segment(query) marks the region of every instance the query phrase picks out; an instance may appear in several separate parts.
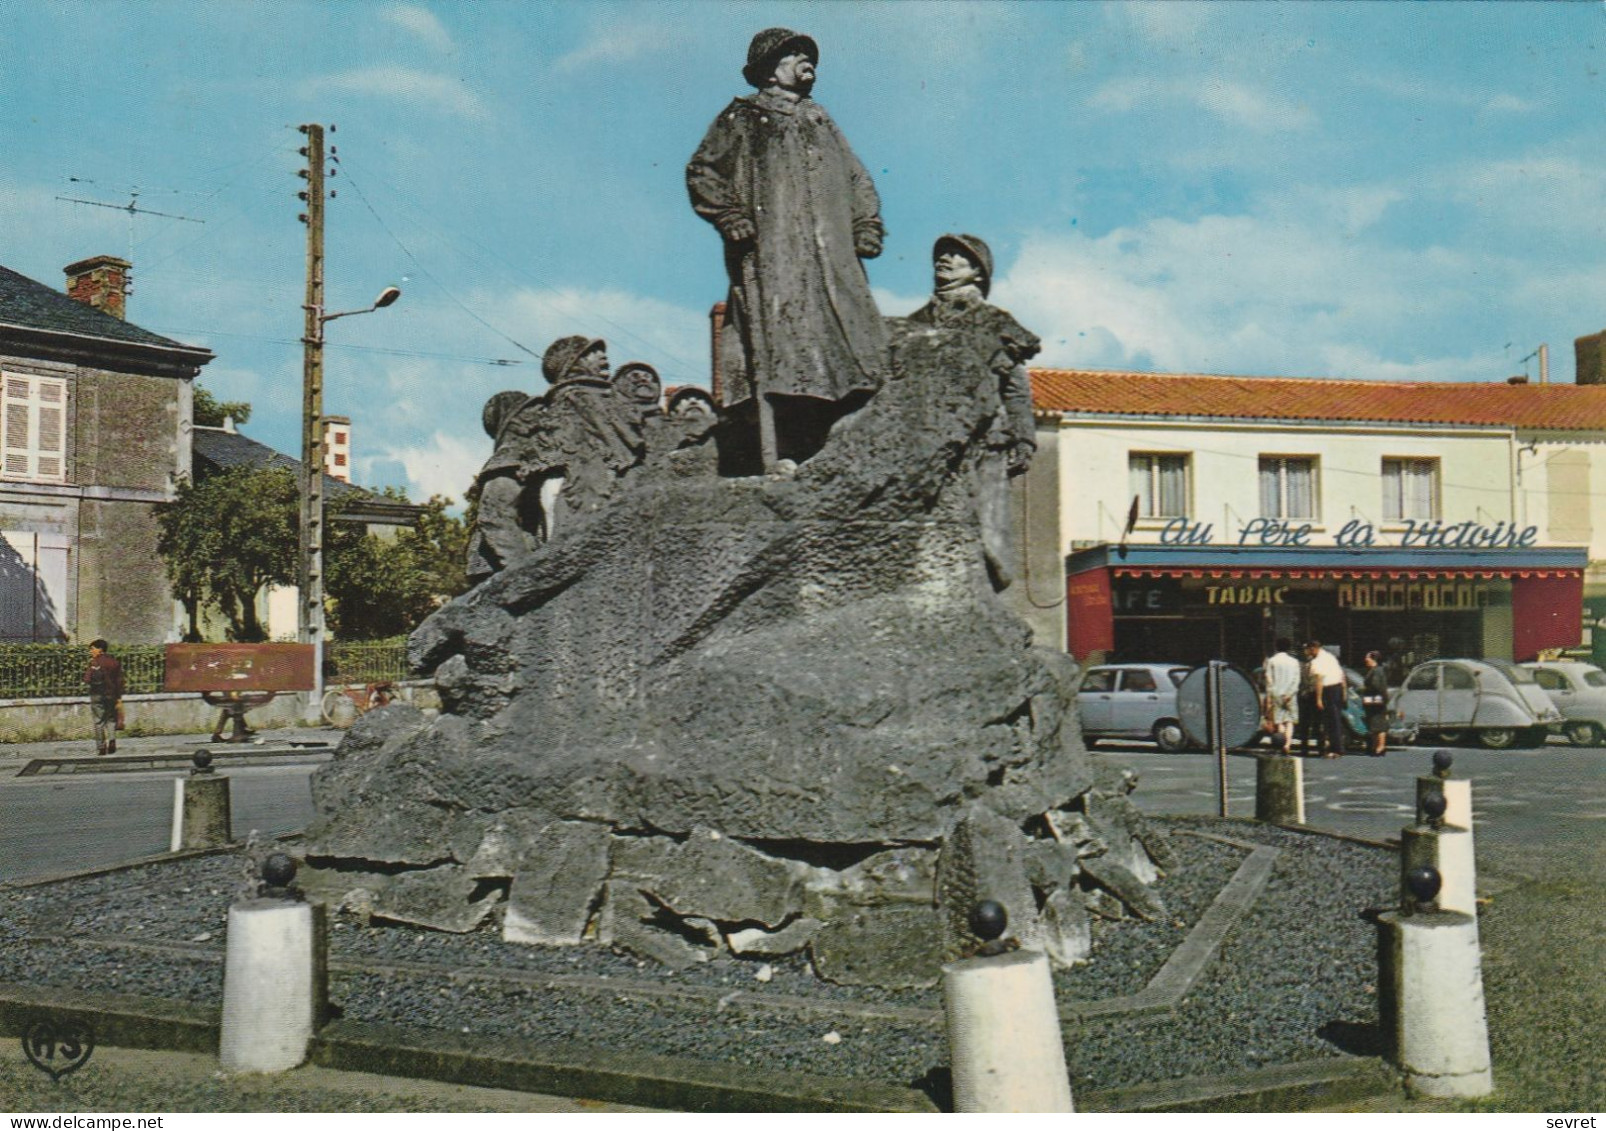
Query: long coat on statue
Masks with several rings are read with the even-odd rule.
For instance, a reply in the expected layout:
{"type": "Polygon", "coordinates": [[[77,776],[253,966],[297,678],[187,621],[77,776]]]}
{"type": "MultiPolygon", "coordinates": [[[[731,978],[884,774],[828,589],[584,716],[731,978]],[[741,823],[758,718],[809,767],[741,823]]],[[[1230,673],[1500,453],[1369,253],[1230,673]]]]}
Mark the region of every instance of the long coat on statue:
{"type": "Polygon", "coordinates": [[[687,168],[687,184],[694,210],[725,233],[730,222],[744,217],[756,227],[754,240],[724,243],[730,287],[722,349],[723,401],[730,406],[749,399],[754,392],[839,400],[856,390],[875,390],[883,383],[886,335],[856,248],[856,237],[881,234],[878,196],[869,176],[824,108],[807,98],[794,102],[769,92],[736,98],[715,120],[687,168]]]}

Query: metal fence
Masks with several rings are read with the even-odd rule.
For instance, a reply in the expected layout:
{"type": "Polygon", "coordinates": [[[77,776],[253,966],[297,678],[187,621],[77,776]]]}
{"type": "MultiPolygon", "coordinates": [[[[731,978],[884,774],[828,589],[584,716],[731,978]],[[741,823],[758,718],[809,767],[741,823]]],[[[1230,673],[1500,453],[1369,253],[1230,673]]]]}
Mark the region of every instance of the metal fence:
{"type": "MultiPolygon", "coordinates": [[[[0,644],[0,699],[87,697],[88,691],[85,675],[90,661],[88,645],[52,644],[0,644]]],[[[331,643],[327,658],[333,663],[327,682],[364,683],[408,678],[405,640],[368,643],[331,643]]],[[[113,645],[109,652],[122,663],[126,695],[164,691],[165,648],[161,645],[113,645]]]]}
{"type": "MultiPolygon", "coordinates": [[[[0,698],[33,698],[87,696],[86,672],[91,658],[88,645],[36,644],[0,644],[0,698]]],[[[164,671],[164,648],[157,646],[113,647],[110,652],[122,663],[126,695],[161,691],[164,671]]]]}
{"type": "Polygon", "coordinates": [[[409,676],[405,639],[366,643],[331,643],[327,646],[326,657],[333,664],[333,671],[326,671],[326,683],[365,684],[373,682],[405,680],[409,676]]]}

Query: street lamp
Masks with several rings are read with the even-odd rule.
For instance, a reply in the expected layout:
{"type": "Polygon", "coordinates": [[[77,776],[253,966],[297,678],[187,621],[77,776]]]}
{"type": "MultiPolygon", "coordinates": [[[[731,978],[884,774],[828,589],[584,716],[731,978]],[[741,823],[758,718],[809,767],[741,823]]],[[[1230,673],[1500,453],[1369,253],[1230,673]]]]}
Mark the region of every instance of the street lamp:
{"type": "Polygon", "coordinates": [[[314,689],[304,717],[308,721],[318,720],[324,689],[325,624],[324,605],[324,501],[323,356],[325,324],[339,318],[369,313],[392,305],[402,294],[399,288],[387,285],[368,308],[329,313],[322,310],[321,270],[315,274],[316,288],[309,288],[309,302],[305,305],[303,447],[302,451],[299,580],[300,608],[298,618],[299,640],[313,645],[314,689]]]}

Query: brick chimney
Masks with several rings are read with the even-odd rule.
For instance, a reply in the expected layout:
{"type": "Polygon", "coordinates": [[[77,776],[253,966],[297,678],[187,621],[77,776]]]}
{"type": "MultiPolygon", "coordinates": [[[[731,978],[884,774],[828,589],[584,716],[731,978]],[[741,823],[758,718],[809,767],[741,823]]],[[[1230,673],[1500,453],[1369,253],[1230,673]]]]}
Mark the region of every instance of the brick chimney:
{"type": "Polygon", "coordinates": [[[1576,385],[1606,385],[1606,330],[1594,334],[1575,339],[1576,385]]]}
{"type": "Polygon", "coordinates": [[[127,261],[110,255],[100,255],[70,264],[64,268],[67,279],[66,293],[71,298],[122,320],[126,319],[126,297],[130,287],[131,264],[127,261]]]}
{"type": "Polygon", "coordinates": [[[350,457],[351,453],[351,423],[349,418],[344,416],[325,416],[323,420],[325,461],[324,470],[327,475],[346,483],[351,483],[350,457]]]}

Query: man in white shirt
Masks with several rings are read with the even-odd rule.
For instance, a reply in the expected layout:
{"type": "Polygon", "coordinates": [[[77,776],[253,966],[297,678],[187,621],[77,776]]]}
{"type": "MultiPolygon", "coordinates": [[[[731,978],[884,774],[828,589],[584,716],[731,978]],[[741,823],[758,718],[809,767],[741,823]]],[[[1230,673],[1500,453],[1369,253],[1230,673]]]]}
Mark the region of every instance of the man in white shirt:
{"type": "Polygon", "coordinates": [[[1346,687],[1343,669],[1335,656],[1324,649],[1318,640],[1306,641],[1305,651],[1310,663],[1310,681],[1319,688],[1318,704],[1324,726],[1319,736],[1318,748],[1324,757],[1335,758],[1342,754],[1345,746],[1343,711],[1346,687]]]}
{"type": "Polygon", "coordinates": [[[1285,752],[1291,750],[1294,726],[1297,715],[1297,703],[1301,671],[1300,662],[1291,654],[1292,644],[1288,638],[1278,638],[1275,643],[1276,651],[1267,661],[1264,667],[1266,690],[1264,709],[1266,719],[1273,725],[1274,732],[1282,736],[1282,747],[1285,752]]]}

